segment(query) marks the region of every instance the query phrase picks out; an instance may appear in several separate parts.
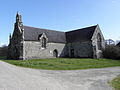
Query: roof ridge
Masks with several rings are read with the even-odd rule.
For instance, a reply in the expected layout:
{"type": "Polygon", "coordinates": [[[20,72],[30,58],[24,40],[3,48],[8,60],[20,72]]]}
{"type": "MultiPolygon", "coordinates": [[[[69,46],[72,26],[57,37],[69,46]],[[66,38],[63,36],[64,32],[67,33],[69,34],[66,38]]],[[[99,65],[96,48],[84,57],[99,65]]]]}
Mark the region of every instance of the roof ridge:
{"type": "Polygon", "coordinates": [[[97,26],[96,27],[99,25],[97,24],[98,25],[94,25],[86,27],[85,27],[78,29],[73,30],[65,32],[67,33],[68,32],[72,32],[80,30],[89,28],[97,26]]]}
{"type": "Polygon", "coordinates": [[[23,25],[26,27],[37,29],[40,29],[52,31],[61,32],[65,33],[66,32],[54,30],[41,28],[29,26],[23,25]]]}

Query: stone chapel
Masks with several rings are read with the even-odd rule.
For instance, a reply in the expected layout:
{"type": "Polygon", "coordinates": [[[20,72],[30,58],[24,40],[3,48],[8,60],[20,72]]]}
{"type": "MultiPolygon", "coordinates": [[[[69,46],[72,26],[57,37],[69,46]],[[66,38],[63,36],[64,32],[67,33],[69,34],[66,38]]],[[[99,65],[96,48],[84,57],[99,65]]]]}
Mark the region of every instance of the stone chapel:
{"type": "Polygon", "coordinates": [[[87,27],[80,29],[64,32],[52,30],[45,29],[28,26],[23,25],[22,18],[20,14],[18,12],[16,16],[16,21],[14,25],[14,29],[13,34],[9,36],[8,55],[8,59],[16,59],[16,60],[20,59],[24,60],[28,59],[32,59],[49,58],[65,57],[76,58],[101,58],[102,56],[102,49],[106,48],[105,47],[105,42],[104,37],[102,33],[98,24],[93,26],[87,27]]]}

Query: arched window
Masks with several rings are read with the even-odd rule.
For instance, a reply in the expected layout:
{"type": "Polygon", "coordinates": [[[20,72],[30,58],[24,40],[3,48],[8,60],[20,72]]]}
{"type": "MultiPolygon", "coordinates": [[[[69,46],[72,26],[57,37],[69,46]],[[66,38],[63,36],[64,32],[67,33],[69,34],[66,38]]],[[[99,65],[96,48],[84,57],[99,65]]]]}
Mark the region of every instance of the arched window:
{"type": "Polygon", "coordinates": [[[45,48],[46,48],[46,38],[44,36],[42,39],[42,47],[45,48]]]}
{"type": "Polygon", "coordinates": [[[97,45],[99,50],[103,49],[102,48],[101,41],[101,35],[99,33],[97,36],[97,45]]]}

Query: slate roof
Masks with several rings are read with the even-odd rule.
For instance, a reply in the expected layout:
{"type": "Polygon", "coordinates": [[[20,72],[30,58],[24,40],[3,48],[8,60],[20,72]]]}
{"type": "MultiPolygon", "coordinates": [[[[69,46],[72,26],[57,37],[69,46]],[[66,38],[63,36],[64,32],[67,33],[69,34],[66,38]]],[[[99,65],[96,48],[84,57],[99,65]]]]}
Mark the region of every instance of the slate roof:
{"type": "Polygon", "coordinates": [[[90,41],[97,26],[97,25],[93,26],[84,28],[71,31],[66,32],[66,40],[68,43],[78,41],[90,41]]]}
{"type": "Polygon", "coordinates": [[[39,34],[40,35],[44,33],[45,33],[48,39],[48,42],[63,43],[67,43],[66,42],[65,32],[63,32],[51,30],[44,29],[31,27],[27,26],[24,26],[24,40],[31,41],[38,41],[39,34]]]}
{"type": "Polygon", "coordinates": [[[66,42],[68,43],[76,41],[87,41],[91,40],[92,37],[95,30],[97,26],[97,25],[93,26],[80,29],[69,31],[67,32],[63,32],[51,30],[38,28],[26,26],[24,26],[24,40],[33,41],[38,41],[38,37],[44,33],[45,33],[48,39],[48,42],[62,43],[66,43],[66,42]]]}
{"type": "Polygon", "coordinates": [[[120,42],[116,45],[120,47],[120,42]]]}

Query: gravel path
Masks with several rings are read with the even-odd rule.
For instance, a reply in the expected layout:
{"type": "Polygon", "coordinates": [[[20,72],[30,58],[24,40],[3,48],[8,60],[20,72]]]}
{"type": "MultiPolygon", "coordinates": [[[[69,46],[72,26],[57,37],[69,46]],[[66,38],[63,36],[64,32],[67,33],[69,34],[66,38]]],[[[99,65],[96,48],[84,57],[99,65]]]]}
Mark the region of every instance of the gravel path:
{"type": "Polygon", "coordinates": [[[120,67],[114,67],[98,69],[94,69],[80,70],[75,70],[67,71],[69,70],[63,71],[64,70],[60,71],[46,70],[41,70],[25,68],[19,67],[0,61],[0,90],[112,90],[112,89],[107,82],[115,77],[119,74],[120,74],[120,67]]]}

